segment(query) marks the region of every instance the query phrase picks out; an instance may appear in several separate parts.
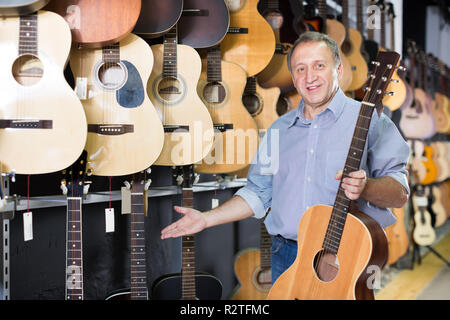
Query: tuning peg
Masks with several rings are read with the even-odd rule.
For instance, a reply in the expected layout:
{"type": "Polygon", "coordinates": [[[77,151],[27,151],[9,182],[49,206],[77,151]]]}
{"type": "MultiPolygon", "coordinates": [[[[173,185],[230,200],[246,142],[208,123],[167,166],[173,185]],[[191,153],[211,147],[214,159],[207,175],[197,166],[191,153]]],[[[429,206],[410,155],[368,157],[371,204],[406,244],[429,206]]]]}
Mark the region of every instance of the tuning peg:
{"type": "Polygon", "coordinates": [[[406,71],[406,67],[402,66],[398,66],[397,69],[401,71],[406,71]]]}
{"type": "Polygon", "coordinates": [[[380,62],[376,61],[371,61],[371,64],[378,66],[380,66],[380,62]]]}
{"type": "Polygon", "coordinates": [[[390,81],[394,83],[398,83],[401,82],[397,79],[391,79],[390,81]]]}
{"type": "Polygon", "coordinates": [[[181,175],[178,175],[177,179],[176,177],[176,183],[177,181],[178,185],[181,185],[182,184],[184,179],[183,178],[181,175]]]}
{"type": "Polygon", "coordinates": [[[200,175],[198,173],[194,173],[194,183],[192,184],[197,184],[200,178],[200,175]]]}
{"type": "Polygon", "coordinates": [[[66,185],[64,184],[66,183],[62,183],[60,187],[62,191],[63,195],[67,195],[68,191],[68,189],[66,185]]]}
{"type": "Polygon", "coordinates": [[[144,186],[145,190],[149,190],[148,189],[152,181],[151,179],[148,179],[144,186]]]}
{"type": "Polygon", "coordinates": [[[83,187],[83,193],[85,196],[88,192],[90,185],[91,184],[85,184],[83,187]]]}
{"type": "Polygon", "coordinates": [[[124,181],[125,188],[126,187],[129,191],[131,189],[131,185],[130,182],[126,181],[124,181]]]}
{"type": "Polygon", "coordinates": [[[146,171],[147,174],[150,174],[151,172],[151,168],[147,168],[146,171]]]}
{"type": "Polygon", "coordinates": [[[396,93],[395,92],[389,91],[390,92],[385,92],[385,95],[392,96],[396,93]]]}

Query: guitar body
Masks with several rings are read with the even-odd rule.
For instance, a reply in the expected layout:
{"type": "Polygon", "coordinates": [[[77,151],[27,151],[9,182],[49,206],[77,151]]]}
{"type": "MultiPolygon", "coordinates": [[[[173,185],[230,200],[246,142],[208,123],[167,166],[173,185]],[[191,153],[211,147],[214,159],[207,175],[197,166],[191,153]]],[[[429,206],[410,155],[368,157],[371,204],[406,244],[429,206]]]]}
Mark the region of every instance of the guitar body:
{"type": "Polygon", "coordinates": [[[144,38],[155,38],[161,36],[170,30],[177,23],[181,16],[183,9],[183,0],[166,0],[162,1],[156,0],[142,0],[142,8],[137,22],[133,32],[134,33],[144,38]]]}
{"type": "Polygon", "coordinates": [[[230,14],[230,29],[222,41],[221,45],[222,59],[237,63],[245,69],[248,77],[254,76],[263,70],[269,63],[275,51],[276,43],[274,33],[268,22],[260,15],[257,9],[257,0],[226,0],[230,14]]]}
{"type": "Polygon", "coordinates": [[[447,219],[447,215],[446,210],[443,203],[443,197],[441,189],[438,187],[434,186],[432,189],[432,197],[433,201],[431,207],[435,215],[435,227],[439,227],[443,225],[446,221],[447,219]]]}
{"type": "Polygon", "coordinates": [[[216,130],[215,133],[214,143],[207,157],[195,165],[195,171],[205,173],[226,173],[239,170],[249,165],[257,151],[258,141],[258,129],[255,120],[249,113],[242,102],[242,98],[247,78],[245,70],[236,63],[221,60],[222,78],[222,83],[216,84],[207,82],[207,61],[203,58],[203,64],[202,71],[197,88],[198,94],[208,109],[213,122],[216,126],[233,124],[232,130],[216,130]],[[223,90],[223,96],[219,93],[223,90]],[[219,92],[218,96],[215,92],[219,92]]]}
{"type": "Polygon", "coordinates": [[[395,93],[392,96],[386,95],[383,100],[383,105],[387,106],[392,112],[398,109],[402,106],[405,101],[407,93],[407,89],[404,81],[399,77],[397,69],[395,69],[394,73],[392,78],[397,80],[400,82],[391,82],[386,90],[395,93]]]}
{"type": "Polygon", "coordinates": [[[164,126],[171,125],[177,126],[181,125],[189,127],[189,131],[175,132],[166,132],[163,149],[155,164],[168,166],[177,165],[185,165],[195,163],[201,160],[207,155],[213,144],[213,123],[209,112],[197,93],[197,86],[201,72],[201,60],[199,54],[191,47],[184,45],[177,45],[177,60],[178,70],[177,79],[163,78],[163,59],[164,49],[163,45],[158,44],[151,46],[155,60],[154,67],[147,85],[147,91],[148,95],[155,106],[164,126]],[[180,93],[176,95],[161,95],[159,90],[165,86],[164,81],[167,81],[168,88],[176,87],[180,93]]]}
{"type": "MultiPolygon", "coordinates": [[[[152,290],[152,300],[177,300],[181,299],[182,285],[182,276],[180,273],[176,273],[161,277],[155,281],[152,290]]],[[[196,299],[201,300],[220,300],[222,296],[222,285],[219,279],[206,273],[195,272],[196,299]]]]}
{"type": "Polygon", "coordinates": [[[252,116],[256,122],[258,130],[266,131],[279,116],[276,111],[277,109],[277,103],[280,96],[280,89],[276,87],[268,89],[261,88],[256,82],[256,93],[248,94],[249,95],[244,94],[242,98],[244,104],[248,111],[252,116]]]}
{"type": "Polygon", "coordinates": [[[36,12],[44,7],[50,0],[0,0],[0,17],[11,16],[21,16],[36,12]]]}
{"type": "Polygon", "coordinates": [[[291,75],[288,68],[287,54],[290,49],[292,45],[288,43],[281,43],[276,46],[280,48],[274,54],[267,67],[262,71],[258,75],[258,81],[261,87],[268,89],[275,87],[279,87],[282,93],[287,92],[295,90],[292,79],[291,75]]]}
{"type": "Polygon", "coordinates": [[[20,18],[11,17],[0,20],[0,49],[2,58],[0,62],[0,95],[2,102],[0,106],[0,112],[2,124],[0,128],[0,160],[3,164],[3,172],[11,172],[14,168],[17,174],[43,174],[65,169],[75,162],[83,150],[86,139],[86,117],[79,99],[67,83],[64,77],[63,72],[71,46],[71,37],[69,28],[64,20],[55,13],[40,10],[37,16],[37,55],[27,54],[19,56],[18,38],[20,18]],[[42,127],[32,127],[40,123],[42,127]],[[28,125],[33,128],[23,128],[28,125]]]}
{"type": "Polygon", "coordinates": [[[183,0],[183,12],[192,12],[186,15],[182,15],[178,22],[179,33],[178,36],[178,43],[190,46],[194,48],[205,48],[213,46],[221,42],[227,33],[230,21],[229,12],[224,0],[183,0]],[[198,10],[206,11],[208,13],[198,13],[198,10]]]}
{"type": "Polygon", "coordinates": [[[424,157],[422,161],[424,163],[426,171],[426,174],[423,180],[420,181],[420,183],[425,185],[433,183],[436,179],[437,175],[437,170],[436,165],[433,160],[433,148],[430,146],[425,146],[424,149],[424,157]]]}
{"type": "Polygon", "coordinates": [[[392,210],[397,219],[396,223],[386,228],[385,230],[388,242],[388,251],[389,253],[388,258],[387,265],[390,265],[394,263],[401,257],[406,254],[409,244],[409,239],[407,231],[405,225],[404,208],[394,208],[392,210]]]}
{"type": "Polygon", "coordinates": [[[434,121],[432,117],[431,112],[427,106],[428,101],[427,100],[425,92],[419,88],[414,88],[413,93],[414,99],[412,104],[408,107],[402,109],[402,115],[399,123],[400,127],[404,134],[408,138],[425,139],[432,136],[435,132],[435,128],[434,121]]]}
{"type": "Polygon", "coordinates": [[[436,236],[435,232],[432,226],[431,219],[431,215],[426,209],[422,214],[419,210],[415,212],[414,216],[415,228],[414,226],[413,237],[415,242],[419,245],[423,246],[427,246],[433,244],[435,240],[436,236]]]}
{"type": "Polygon", "coordinates": [[[146,42],[134,34],[131,34],[120,42],[120,70],[115,63],[103,63],[102,49],[91,49],[79,50],[74,48],[72,52],[71,65],[75,78],[87,75],[87,99],[82,100],[88,121],[89,131],[86,146],[89,158],[89,166],[95,176],[117,176],[131,174],[148,168],[158,157],[162,149],[164,136],[161,122],[152,103],[145,94],[145,85],[153,65],[153,55],[146,42]],[[131,126],[133,130],[126,130],[125,126],[131,126]],[[133,154],[132,158],[124,156],[133,154]],[[107,87],[112,83],[114,87],[107,87]]]}
{"type": "Polygon", "coordinates": [[[254,248],[249,248],[239,252],[236,256],[234,264],[234,268],[235,274],[239,282],[239,284],[233,291],[230,298],[233,300],[265,300],[272,285],[271,278],[271,269],[263,270],[261,267],[261,259],[260,261],[261,250],[254,248]]]}
{"type": "Polygon", "coordinates": [[[367,80],[368,68],[366,61],[361,53],[362,41],[362,37],[358,30],[351,28],[347,28],[348,35],[348,39],[343,42],[341,49],[344,54],[349,61],[351,68],[352,76],[352,80],[350,86],[346,89],[349,91],[353,91],[358,89],[362,87],[367,80]]]}
{"type": "Polygon", "coordinates": [[[341,60],[343,68],[343,73],[342,77],[339,81],[339,87],[344,91],[350,90],[348,89],[352,83],[352,67],[349,61],[342,51],[341,47],[344,41],[346,33],[345,27],[339,21],[331,19],[326,19],[326,27],[327,33],[332,39],[336,41],[340,51],[341,60]]]}
{"type": "Polygon", "coordinates": [[[121,41],[125,37],[132,31],[138,19],[141,9],[141,0],[130,0],[126,1],[118,0],[59,0],[50,2],[45,9],[58,13],[66,19],[72,31],[72,41],[85,47],[91,48],[100,47],[121,41]]]}
{"type": "Polygon", "coordinates": [[[436,91],[435,96],[435,102],[432,106],[432,113],[436,123],[436,132],[446,134],[448,130],[450,119],[446,115],[444,110],[449,107],[448,106],[449,101],[446,96],[436,91]]]}
{"type": "Polygon", "coordinates": [[[280,96],[277,103],[277,114],[280,116],[298,107],[299,104],[301,100],[301,96],[298,93],[296,89],[292,91],[284,94],[280,94],[280,96]]]}
{"type": "Polygon", "coordinates": [[[347,216],[339,250],[337,254],[338,265],[335,264],[336,256],[332,255],[324,255],[318,268],[326,269],[322,276],[324,280],[320,280],[314,267],[314,261],[322,249],[323,241],[332,212],[332,206],[316,205],[307,210],[301,218],[298,231],[298,253],[295,261],[277,280],[272,286],[267,299],[272,300],[298,299],[302,300],[311,299],[323,300],[330,299],[374,299],[373,291],[369,287],[369,276],[374,272],[367,270],[369,266],[377,266],[381,269],[387,260],[388,246],[384,231],[373,219],[361,213],[347,214],[347,216]],[[333,280],[328,280],[330,276],[326,271],[334,272],[338,272],[333,280]]]}
{"type": "Polygon", "coordinates": [[[403,82],[405,86],[406,90],[406,95],[405,99],[400,107],[400,108],[402,111],[402,113],[404,109],[409,108],[412,104],[414,100],[413,90],[409,84],[407,82],[405,78],[405,71],[397,71],[397,73],[399,77],[403,82]]]}
{"type": "Polygon", "coordinates": [[[447,157],[448,153],[447,149],[446,142],[434,142],[436,143],[432,143],[434,152],[435,152],[437,156],[436,157],[434,161],[437,165],[438,162],[440,169],[440,174],[437,176],[436,180],[437,182],[441,182],[445,180],[449,177],[450,173],[450,165],[447,157]]]}

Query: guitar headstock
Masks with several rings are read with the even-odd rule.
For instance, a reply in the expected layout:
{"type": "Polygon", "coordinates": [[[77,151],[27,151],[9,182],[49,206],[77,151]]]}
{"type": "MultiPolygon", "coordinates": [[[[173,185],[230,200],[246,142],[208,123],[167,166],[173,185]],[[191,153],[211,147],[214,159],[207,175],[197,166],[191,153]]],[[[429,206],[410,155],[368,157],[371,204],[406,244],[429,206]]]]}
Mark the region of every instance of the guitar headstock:
{"type": "Polygon", "coordinates": [[[133,193],[143,193],[143,192],[148,190],[151,183],[151,179],[147,178],[147,174],[151,174],[151,170],[152,169],[148,168],[144,171],[141,171],[133,174],[132,176],[131,191],[133,193]]]}
{"type": "Polygon", "coordinates": [[[184,166],[179,166],[174,168],[174,172],[173,176],[174,180],[174,183],[183,187],[184,188],[192,188],[194,184],[198,183],[199,176],[196,172],[195,174],[193,168],[195,167],[192,165],[186,165],[184,166]]]}
{"type": "Polygon", "coordinates": [[[63,177],[61,181],[61,189],[63,190],[63,194],[67,194],[69,196],[81,196],[86,193],[88,185],[85,185],[86,170],[87,156],[87,151],[83,150],[82,154],[80,156],[74,164],[65,170],[62,171],[63,177]]]}
{"type": "Polygon", "coordinates": [[[392,2],[388,2],[387,4],[386,2],[388,17],[392,20],[396,18],[394,7],[394,4],[392,2]]]}
{"type": "MultiPolygon", "coordinates": [[[[384,52],[380,51],[377,56],[376,61],[372,61],[373,66],[368,80],[368,84],[366,87],[366,93],[362,103],[381,107],[377,107],[379,115],[382,111],[382,100],[386,92],[386,90],[391,80],[392,76],[399,61],[400,57],[398,53],[390,51],[386,51],[384,52]]],[[[387,94],[391,95],[394,93],[389,93],[387,94]]]]}

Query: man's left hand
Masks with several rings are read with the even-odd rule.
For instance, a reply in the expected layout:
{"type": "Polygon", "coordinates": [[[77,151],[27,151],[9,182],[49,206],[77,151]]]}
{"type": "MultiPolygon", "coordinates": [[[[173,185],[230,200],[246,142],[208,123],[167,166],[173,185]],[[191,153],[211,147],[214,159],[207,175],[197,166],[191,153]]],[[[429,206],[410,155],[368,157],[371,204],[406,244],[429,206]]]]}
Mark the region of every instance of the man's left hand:
{"type": "MultiPolygon", "coordinates": [[[[345,195],[351,200],[357,200],[361,195],[366,185],[367,181],[366,173],[364,170],[360,170],[349,173],[348,177],[344,178],[341,185],[345,192],[345,195]]],[[[343,171],[341,170],[336,173],[336,180],[341,180],[343,171]]]]}

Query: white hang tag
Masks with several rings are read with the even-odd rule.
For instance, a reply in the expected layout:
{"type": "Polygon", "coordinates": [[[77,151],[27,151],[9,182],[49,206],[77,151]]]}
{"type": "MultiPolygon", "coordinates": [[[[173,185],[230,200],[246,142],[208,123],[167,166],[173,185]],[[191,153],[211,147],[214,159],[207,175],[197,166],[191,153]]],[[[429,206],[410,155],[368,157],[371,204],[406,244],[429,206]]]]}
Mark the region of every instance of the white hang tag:
{"type": "Polygon", "coordinates": [[[75,92],[80,100],[86,100],[87,98],[87,78],[85,77],[77,77],[76,80],[75,92]]]}
{"type": "Polygon", "coordinates": [[[425,197],[417,196],[416,198],[416,202],[417,206],[422,207],[426,207],[428,204],[428,199],[425,197]]]}
{"type": "Polygon", "coordinates": [[[115,221],[114,212],[114,208],[106,208],[105,211],[105,232],[107,233],[116,231],[115,230],[115,221]]]}
{"type": "Polygon", "coordinates": [[[33,227],[32,216],[32,212],[27,212],[23,214],[23,225],[24,241],[28,241],[33,239],[33,227]]]}
{"type": "Polygon", "coordinates": [[[212,199],[212,209],[216,208],[217,206],[218,208],[219,203],[219,199],[213,198],[212,199]]]}
{"type": "Polygon", "coordinates": [[[122,207],[121,212],[123,214],[130,214],[131,212],[131,191],[125,187],[122,187],[121,190],[122,199],[121,203],[122,207]]]}

